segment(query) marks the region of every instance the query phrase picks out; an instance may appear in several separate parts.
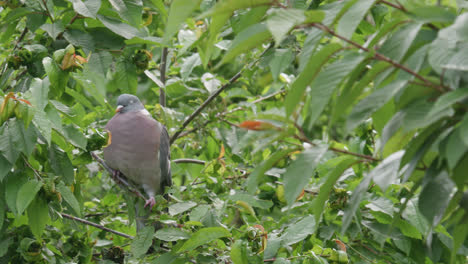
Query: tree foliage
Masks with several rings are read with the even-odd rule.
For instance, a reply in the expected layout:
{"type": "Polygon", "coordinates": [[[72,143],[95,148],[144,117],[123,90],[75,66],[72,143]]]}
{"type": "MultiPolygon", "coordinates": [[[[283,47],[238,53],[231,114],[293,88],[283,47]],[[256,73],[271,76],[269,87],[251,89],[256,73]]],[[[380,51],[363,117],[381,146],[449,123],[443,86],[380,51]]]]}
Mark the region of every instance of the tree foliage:
{"type": "Polygon", "coordinates": [[[172,0],[12,0],[0,2],[0,263],[431,263],[466,263],[468,254],[468,193],[467,189],[468,153],[468,17],[466,0],[343,1],[323,0],[172,0]],[[171,135],[172,167],[175,185],[169,189],[170,200],[159,197],[151,217],[161,228],[147,227],[136,235],[133,210],[135,198],[133,194],[115,184],[90,153],[99,153],[107,141],[104,125],[112,116],[116,97],[123,92],[139,95],[153,116],[167,126],[171,135]]]}

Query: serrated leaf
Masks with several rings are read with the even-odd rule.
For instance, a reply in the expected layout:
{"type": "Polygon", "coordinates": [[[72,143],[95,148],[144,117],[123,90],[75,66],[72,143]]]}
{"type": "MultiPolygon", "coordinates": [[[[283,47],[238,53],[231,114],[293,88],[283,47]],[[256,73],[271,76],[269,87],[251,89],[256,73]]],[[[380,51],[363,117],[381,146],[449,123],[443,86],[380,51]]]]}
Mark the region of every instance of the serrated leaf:
{"type": "Polygon", "coordinates": [[[307,86],[313,81],[323,65],[330,59],[330,57],[341,49],[341,45],[335,43],[327,45],[315,54],[309,58],[309,60],[306,65],[302,71],[293,83],[285,99],[285,103],[286,115],[289,116],[293,113],[294,110],[302,99],[307,86]]]}
{"type": "MultiPolygon", "coordinates": [[[[0,155],[0,182],[2,182],[5,177],[10,172],[13,167],[13,163],[12,165],[3,155],[0,155]]],[[[1,132],[1,128],[0,130],[1,132]]],[[[0,136],[1,138],[1,134],[0,136]]],[[[1,139],[0,141],[1,143],[1,139]]]]}
{"type": "Polygon", "coordinates": [[[68,125],[64,127],[63,128],[64,136],[68,139],[70,143],[77,147],[81,148],[82,150],[86,150],[87,140],[87,139],[79,129],[74,127],[73,125],[68,125]]]}
{"type": "Polygon", "coordinates": [[[72,0],[74,10],[79,14],[84,16],[86,17],[90,17],[96,19],[97,12],[99,11],[101,4],[101,0],[88,0],[83,2],[82,0],[72,0]]]}
{"type": "Polygon", "coordinates": [[[117,12],[121,18],[127,21],[132,25],[139,28],[142,20],[143,6],[142,0],[109,0],[109,1],[113,7],[117,12]]]}
{"type": "Polygon", "coordinates": [[[357,160],[355,158],[348,156],[342,156],[326,162],[329,163],[333,162],[333,169],[331,170],[324,176],[326,179],[325,183],[320,187],[319,195],[313,199],[312,206],[312,211],[315,217],[316,223],[319,223],[321,216],[324,211],[324,206],[326,201],[329,197],[331,191],[333,187],[336,182],[347,168],[353,164],[357,160]]]}
{"type": "Polygon", "coordinates": [[[231,237],[231,233],[229,231],[222,227],[206,227],[208,228],[203,228],[194,233],[182,246],[182,247],[177,250],[177,252],[189,251],[194,249],[200,246],[208,243],[216,239],[218,239],[224,237],[231,237]]]}
{"type": "Polygon", "coordinates": [[[424,186],[419,197],[418,206],[421,212],[432,225],[434,226],[438,224],[442,218],[453,195],[454,191],[455,185],[449,176],[447,172],[441,171],[436,177],[432,179],[426,184],[424,186]]]}
{"type": "Polygon", "coordinates": [[[250,262],[248,262],[246,246],[244,244],[242,240],[238,240],[232,245],[230,255],[231,259],[234,264],[247,264],[250,262]]]}
{"type": "Polygon", "coordinates": [[[68,42],[72,44],[76,47],[80,47],[85,51],[83,52],[88,53],[95,50],[95,45],[93,37],[88,33],[84,31],[76,29],[67,29],[63,35],[63,36],[68,42]]]}
{"type": "Polygon", "coordinates": [[[42,61],[44,68],[51,83],[50,87],[51,89],[51,93],[57,97],[60,97],[62,93],[63,93],[68,82],[69,76],[68,72],[65,71],[61,69],[53,59],[49,57],[45,57],[42,61]]]}
{"type": "Polygon", "coordinates": [[[146,226],[141,230],[133,240],[131,244],[131,250],[133,255],[137,258],[141,258],[148,250],[152,244],[152,240],[154,233],[154,228],[151,226],[146,226]]]}
{"type": "Polygon", "coordinates": [[[164,241],[175,241],[182,240],[190,238],[190,235],[184,231],[181,230],[176,228],[164,228],[157,231],[156,230],[155,237],[157,238],[164,241]]]}
{"type": "Polygon", "coordinates": [[[274,164],[286,156],[294,150],[289,149],[285,149],[287,150],[282,150],[278,151],[266,160],[262,161],[249,176],[247,179],[247,187],[248,193],[253,194],[255,193],[257,186],[264,175],[264,173],[270,169],[274,164]]]}
{"type": "Polygon", "coordinates": [[[58,21],[56,21],[52,24],[45,24],[40,27],[42,29],[47,32],[52,39],[55,40],[57,36],[65,30],[65,28],[60,20],[58,21]]]}
{"type": "Polygon", "coordinates": [[[48,223],[50,218],[49,215],[49,210],[47,202],[41,197],[38,197],[32,201],[27,210],[28,218],[28,223],[31,230],[33,234],[37,239],[41,239],[42,235],[47,223],[48,223]]]}
{"type": "Polygon", "coordinates": [[[433,106],[428,115],[428,116],[432,116],[441,111],[444,110],[449,107],[458,102],[462,101],[467,98],[468,98],[468,88],[461,88],[447,93],[446,93],[439,97],[433,106]]]}
{"type": "Polygon", "coordinates": [[[32,106],[39,111],[41,111],[44,109],[48,102],[48,96],[50,83],[48,79],[46,79],[42,80],[38,78],[34,78],[31,83],[30,85],[29,94],[26,95],[27,99],[31,102],[32,106]]]}
{"type": "Polygon", "coordinates": [[[48,154],[50,165],[57,176],[59,174],[66,184],[72,184],[74,180],[74,169],[72,164],[66,152],[65,152],[56,145],[52,144],[49,149],[49,156],[48,154]]]}
{"type": "Polygon", "coordinates": [[[309,235],[314,233],[316,228],[316,224],[314,216],[310,215],[304,217],[300,220],[293,224],[289,225],[281,236],[281,245],[291,245],[303,240],[309,235]]]}
{"type": "Polygon", "coordinates": [[[190,201],[186,202],[176,203],[169,206],[169,214],[172,216],[177,215],[184,212],[189,210],[197,205],[197,203],[190,201]]]}
{"type": "Polygon", "coordinates": [[[428,222],[424,216],[423,216],[418,208],[417,203],[418,205],[418,199],[414,198],[416,199],[411,199],[408,203],[402,215],[405,220],[409,222],[412,226],[416,227],[420,233],[425,234],[426,234],[430,227],[428,222]]]}
{"type": "Polygon", "coordinates": [[[364,16],[377,0],[360,0],[353,4],[340,19],[337,26],[337,33],[343,36],[348,39],[351,39],[351,37],[364,16]]]}
{"type": "Polygon", "coordinates": [[[221,65],[230,61],[237,56],[258,46],[270,38],[271,34],[265,24],[259,23],[261,24],[255,24],[247,28],[241,32],[235,37],[230,46],[228,50],[219,64],[221,65]]]}
{"type": "Polygon", "coordinates": [[[404,154],[404,151],[398,151],[389,156],[385,159],[375,168],[371,171],[369,177],[371,177],[376,184],[384,191],[391,185],[389,184],[395,183],[398,176],[398,170],[400,166],[400,161],[404,154]]]}
{"type": "Polygon", "coordinates": [[[289,67],[294,58],[294,56],[293,52],[289,49],[276,49],[273,58],[269,63],[270,69],[274,79],[276,81],[280,73],[289,67]]]}
{"type": "Polygon", "coordinates": [[[63,182],[60,182],[57,186],[56,188],[60,193],[62,197],[68,204],[75,213],[79,216],[81,215],[81,211],[79,203],[75,196],[67,185],[66,187],[63,182]]]}
{"type": "Polygon", "coordinates": [[[119,20],[101,15],[97,15],[98,19],[110,30],[118,35],[122,36],[126,39],[131,39],[135,37],[143,38],[147,36],[147,33],[144,32],[138,29],[127,24],[122,22],[119,20]]]}
{"type": "Polygon", "coordinates": [[[163,39],[163,43],[167,44],[172,37],[177,31],[185,20],[200,4],[202,0],[173,0],[169,12],[168,19],[163,39]]]}
{"type": "Polygon", "coordinates": [[[4,239],[0,242],[0,257],[3,257],[8,251],[8,249],[13,242],[14,242],[14,238],[13,237],[9,237],[4,239]]]}
{"type": "Polygon", "coordinates": [[[315,168],[321,159],[328,149],[328,145],[320,145],[304,151],[297,155],[296,160],[292,161],[290,165],[286,169],[285,173],[283,174],[285,193],[285,198],[288,205],[292,205],[296,200],[302,191],[307,185],[315,171],[315,168]]]}
{"type": "Polygon", "coordinates": [[[18,191],[17,196],[16,203],[17,215],[21,215],[24,211],[34,199],[37,193],[41,188],[43,184],[42,183],[35,180],[32,180],[28,181],[23,185],[21,187],[18,191]]]}
{"type": "Polygon", "coordinates": [[[423,24],[414,22],[405,25],[401,28],[389,38],[387,39],[379,50],[379,54],[380,53],[396,61],[400,61],[409,49],[411,45],[416,37],[422,25],[423,24]]]}
{"type": "Polygon", "coordinates": [[[332,63],[325,69],[320,72],[311,85],[310,95],[311,99],[308,106],[309,112],[309,116],[307,116],[307,130],[311,130],[314,124],[328,103],[332,95],[344,78],[350,74],[365,58],[362,54],[352,53],[344,56],[345,57],[332,63]]]}
{"type": "Polygon", "coordinates": [[[275,40],[275,45],[279,46],[281,42],[285,37],[288,32],[296,25],[304,21],[306,17],[303,10],[297,9],[278,9],[266,20],[266,24],[272,35],[275,40]]]}
{"type": "Polygon", "coordinates": [[[113,81],[119,88],[122,92],[131,94],[135,94],[137,89],[138,81],[138,77],[136,71],[136,65],[126,60],[121,60],[117,62],[113,81]]]}

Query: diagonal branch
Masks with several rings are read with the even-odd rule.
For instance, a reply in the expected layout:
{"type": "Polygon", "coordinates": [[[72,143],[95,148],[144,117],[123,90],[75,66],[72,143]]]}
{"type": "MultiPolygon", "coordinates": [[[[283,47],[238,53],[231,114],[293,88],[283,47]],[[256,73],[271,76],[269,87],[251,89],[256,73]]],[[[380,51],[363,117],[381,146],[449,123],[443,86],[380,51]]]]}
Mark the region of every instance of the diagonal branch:
{"type": "Polygon", "coordinates": [[[130,239],[134,239],[134,237],[130,235],[111,229],[87,220],[83,219],[64,213],[60,213],[62,217],[76,221],[84,224],[89,225],[108,232],[124,237],[130,239]]]}
{"type": "Polygon", "coordinates": [[[115,170],[114,170],[107,165],[104,160],[99,157],[98,155],[93,152],[90,152],[91,156],[99,163],[100,163],[103,168],[107,170],[110,175],[114,175],[111,177],[121,188],[126,189],[133,193],[138,197],[141,198],[146,201],[147,199],[135,188],[124,178],[121,177],[117,175],[115,175],[115,170]]]}
{"type": "Polygon", "coordinates": [[[200,114],[205,107],[209,104],[223,91],[228,87],[238,80],[241,76],[243,71],[246,69],[251,67],[258,62],[261,57],[273,46],[271,45],[263,51],[257,59],[248,65],[243,67],[240,71],[235,74],[228,82],[220,87],[216,92],[211,95],[186,119],[178,130],[171,136],[170,140],[170,144],[172,144],[179,136],[182,132],[193,119],[200,114]]]}
{"type": "MultiPolygon", "coordinates": [[[[378,60],[384,61],[390,64],[395,67],[400,69],[412,75],[416,78],[420,80],[426,85],[435,89],[443,93],[445,89],[448,89],[448,87],[437,85],[433,83],[416,72],[409,68],[389,58],[382,54],[375,52],[373,57],[378,60]]],[[[374,52],[369,49],[357,43],[338,34],[334,31],[328,27],[320,23],[312,23],[311,25],[340,39],[366,52],[374,52]]]]}

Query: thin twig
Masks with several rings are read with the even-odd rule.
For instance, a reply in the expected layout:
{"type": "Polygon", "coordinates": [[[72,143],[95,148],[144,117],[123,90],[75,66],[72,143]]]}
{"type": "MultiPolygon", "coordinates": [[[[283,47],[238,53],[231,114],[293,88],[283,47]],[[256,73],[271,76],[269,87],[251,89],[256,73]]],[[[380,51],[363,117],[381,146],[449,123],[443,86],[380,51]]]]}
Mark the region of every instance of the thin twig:
{"type": "MultiPolygon", "coordinates": [[[[385,56],[377,52],[374,52],[374,58],[378,60],[384,61],[390,64],[395,67],[400,69],[412,75],[423,82],[428,86],[433,88],[443,93],[444,89],[448,89],[448,87],[436,85],[419,74],[411,69],[385,56]]],[[[357,43],[338,34],[334,31],[328,27],[320,23],[312,23],[311,25],[336,37],[366,52],[371,52],[369,49],[357,43]]]]}
{"type": "Polygon", "coordinates": [[[17,49],[19,45],[19,44],[24,38],[28,31],[28,29],[29,28],[25,27],[17,41],[13,49],[13,51],[17,49]]]}
{"type": "Polygon", "coordinates": [[[64,213],[59,213],[63,216],[62,217],[70,219],[84,224],[89,225],[108,232],[130,239],[134,239],[134,237],[130,235],[117,231],[89,221],[64,213]]]}
{"type": "Polygon", "coordinates": [[[398,9],[406,13],[407,11],[404,6],[395,4],[388,1],[382,0],[381,0],[378,2],[392,7],[396,9],[398,9]]]}
{"type": "Polygon", "coordinates": [[[61,39],[64,33],[78,18],[82,18],[82,16],[80,16],[77,12],[67,25],[62,32],[61,32],[57,35],[56,39],[61,39]]]}
{"type": "MultiPolygon", "coordinates": [[[[255,104],[265,100],[267,100],[279,94],[287,92],[286,91],[285,89],[281,89],[281,90],[275,92],[269,95],[262,97],[259,98],[253,101],[252,100],[252,104],[255,104]]],[[[245,109],[244,107],[240,106],[238,107],[237,107],[228,111],[223,112],[216,115],[217,117],[220,116],[224,116],[231,113],[245,109]]]]}
{"type": "Polygon", "coordinates": [[[34,168],[32,166],[24,155],[23,154],[23,159],[25,163],[27,166],[28,167],[34,172],[34,174],[38,180],[42,180],[42,177],[41,177],[39,172],[34,168]]]}
{"type": "Polygon", "coordinates": [[[192,163],[196,164],[203,165],[207,162],[206,161],[194,159],[184,158],[180,159],[171,160],[173,161],[171,162],[178,163],[192,163]]]}
{"type": "Polygon", "coordinates": [[[51,13],[48,8],[47,4],[45,0],[42,0],[42,2],[47,13],[52,23],[54,23],[54,20],[51,14],[51,13]]]}
{"type": "Polygon", "coordinates": [[[146,201],[147,199],[135,188],[125,179],[119,176],[120,175],[115,175],[115,170],[114,170],[107,165],[103,159],[102,159],[93,152],[91,152],[91,156],[99,163],[101,164],[101,166],[107,170],[109,174],[115,176],[115,180],[114,177],[111,177],[117,184],[123,188],[128,190],[133,193],[138,197],[141,198],[146,201]]]}
{"type": "Polygon", "coordinates": [[[160,79],[164,86],[159,89],[160,91],[159,102],[162,107],[166,107],[166,95],[165,91],[166,77],[167,57],[168,53],[168,48],[166,47],[164,47],[162,51],[161,59],[160,74],[160,79]]]}
{"type": "Polygon", "coordinates": [[[209,104],[223,91],[239,79],[245,69],[252,67],[255,63],[257,63],[262,56],[271,48],[271,44],[267,49],[265,49],[255,61],[244,67],[231,78],[227,83],[223,85],[215,92],[211,95],[186,119],[178,130],[174,133],[170,139],[170,144],[172,144],[179,136],[186,127],[195,117],[199,115],[204,108],[209,104]]]}

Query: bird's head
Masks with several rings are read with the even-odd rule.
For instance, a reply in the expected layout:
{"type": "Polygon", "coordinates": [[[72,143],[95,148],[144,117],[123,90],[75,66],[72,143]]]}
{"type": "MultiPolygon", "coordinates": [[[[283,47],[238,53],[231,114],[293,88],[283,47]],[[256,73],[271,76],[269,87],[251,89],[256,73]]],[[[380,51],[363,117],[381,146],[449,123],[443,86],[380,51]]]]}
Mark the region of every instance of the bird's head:
{"type": "Polygon", "coordinates": [[[145,109],[139,98],[133,95],[127,94],[123,94],[118,97],[117,102],[117,107],[115,111],[119,113],[131,112],[135,112],[140,111],[145,109]]]}

